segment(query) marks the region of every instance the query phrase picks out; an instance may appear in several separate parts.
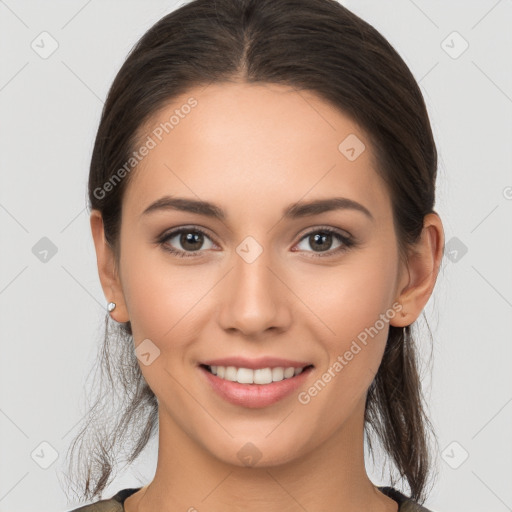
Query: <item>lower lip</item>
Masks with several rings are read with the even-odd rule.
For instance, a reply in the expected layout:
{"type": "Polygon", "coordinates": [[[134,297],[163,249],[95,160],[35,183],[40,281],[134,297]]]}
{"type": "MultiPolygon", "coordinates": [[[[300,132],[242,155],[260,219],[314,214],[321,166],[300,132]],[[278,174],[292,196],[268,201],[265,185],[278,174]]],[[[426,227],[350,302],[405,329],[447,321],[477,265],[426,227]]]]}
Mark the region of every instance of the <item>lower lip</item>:
{"type": "Polygon", "coordinates": [[[203,367],[199,366],[200,370],[206,378],[211,387],[222,397],[229,402],[233,404],[249,408],[262,408],[274,404],[294,392],[298,387],[302,385],[307,378],[313,367],[309,367],[296,376],[267,384],[243,384],[223,379],[213,374],[203,367]]]}

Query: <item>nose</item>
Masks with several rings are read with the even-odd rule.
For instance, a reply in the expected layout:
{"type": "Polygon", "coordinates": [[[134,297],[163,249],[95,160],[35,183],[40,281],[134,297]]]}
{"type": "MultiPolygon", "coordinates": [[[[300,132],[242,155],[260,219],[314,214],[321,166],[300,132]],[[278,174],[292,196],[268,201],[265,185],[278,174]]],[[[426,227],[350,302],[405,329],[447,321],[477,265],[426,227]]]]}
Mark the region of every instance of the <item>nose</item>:
{"type": "Polygon", "coordinates": [[[283,332],[291,325],[290,293],[285,284],[286,280],[278,271],[271,267],[270,262],[266,255],[266,250],[261,255],[254,261],[249,263],[237,255],[234,260],[234,266],[223,281],[220,300],[221,304],[218,321],[225,331],[239,332],[248,337],[257,337],[263,335],[268,331],[283,332]]]}

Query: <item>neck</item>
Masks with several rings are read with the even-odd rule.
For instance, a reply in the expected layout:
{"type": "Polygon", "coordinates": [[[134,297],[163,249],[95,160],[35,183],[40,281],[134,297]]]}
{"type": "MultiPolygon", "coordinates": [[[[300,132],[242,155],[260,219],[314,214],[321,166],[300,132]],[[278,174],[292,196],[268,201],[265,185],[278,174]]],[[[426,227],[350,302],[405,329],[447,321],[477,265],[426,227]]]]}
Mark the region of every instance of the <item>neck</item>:
{"type": "Polygon", "coordinates": [[[242,510],[249,512],[295,512],[300,509],[315,512],[327,510],[372,510],[382,512],[396,512],[398,508],[397,502],[379,492],[367,476],[364,463],[364,403],[363,408],[336,432],[318,446],[317,440],[311,440],[311,448],[302,455],[278,464],[252,467],[229,464],[214,457],[182,430],[171,418],[160,411],[158,461],[155,477],[150,484],[125,501],[126,512],[148,512],[154,510],[169,512],[176,510],[222,512],[231,512],[242,510]]]}

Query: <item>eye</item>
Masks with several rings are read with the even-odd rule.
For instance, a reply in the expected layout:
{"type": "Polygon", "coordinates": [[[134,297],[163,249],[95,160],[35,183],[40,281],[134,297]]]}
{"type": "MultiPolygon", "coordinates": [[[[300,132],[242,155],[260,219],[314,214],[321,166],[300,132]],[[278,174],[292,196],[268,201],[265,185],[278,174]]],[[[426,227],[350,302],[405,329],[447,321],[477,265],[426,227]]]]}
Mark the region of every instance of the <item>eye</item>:
{"type": "Polygon", "coordinates": [[[351,238],[342,234],[336,230],[331,228],[317,228],[317,229],[308,233],[302,238],[300,243],[308,244],[315,249],[319,249],[320,250],[308,251],[305,252],[320,252],[310,257],[324,257],[337,255],[348,250],[350,248],[355,245],[355,241],[351,238]],[[330,250],[333,244],[333,238],[339,242],[339,245],[334,250],[330,250]]]}
{"type": "Polygon", "coordinates": [[[197,227],[191,228],[184,227],[167,233],[161,236],[157,241],[163,249],[179,257],[196,257],[201,256],[200,251],[204,244],[205,240],[210,240],[211,246],[205,249],[212,248],[213,244],[209,236],[203,231],[197,227]],[[180,245],[182,248],[175,249],[174,245],[180,245]]]}
{"type": "MultiPolygon", "coordinates": [[[[178,257],[200,257],[202,252],[201,249],[212,249],[215,245],[205,231],[197,227],[182,227],[180,228],[163,234],[157,241],[162,247],[166,251],[178,257]],[[205,241],[209,241],[211,245],[204,247],[205,241]],[[176,248],[177,245],[182,248],[176,248]]],[[[325,257],[334,256],[346,251],[357,243],[350,237],[342,234],[335,229],[334,228],[318,228],[307,233],[302,238],[298,245],[303,244],[310,244],[314,251],[309,251],[303,247],[298,249],[308,252],[317,252],[312,257],[325,257]],[[333,239],[338,241],[338,246],[332,251],[333,239]]]]}

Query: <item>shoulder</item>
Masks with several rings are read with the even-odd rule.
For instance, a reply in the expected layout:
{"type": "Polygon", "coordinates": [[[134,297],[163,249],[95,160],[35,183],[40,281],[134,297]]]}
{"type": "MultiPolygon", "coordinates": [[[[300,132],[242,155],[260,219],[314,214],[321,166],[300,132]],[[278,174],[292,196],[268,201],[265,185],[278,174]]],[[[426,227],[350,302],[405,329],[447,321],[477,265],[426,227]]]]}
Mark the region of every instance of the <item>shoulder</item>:
{"type": "Polygon", "coordinates": [[[379,490],[389,497],[395,500],[399,505],[398,512],[433,512],[419,504],[410,498],[406,496],[397,490],[391,487],[379,487],[379,490]]]}
{"type": "Polygon", "coordinates": [[[108,499],[103,499],[87,505],[74,509],[68,512],[123,512],[124,508],[123,504],[126,498],[140,489],[141,488],[130,488],[121,490],[115,495],[108,499]]]}
{"type": "Polygon", "coordinates": [[[122,504],[115,500],[111,499],[107,499],[105,500],[100,500],[94,503],[77,508],[68,512],[123,512],[124,509],[122,504]]]}

